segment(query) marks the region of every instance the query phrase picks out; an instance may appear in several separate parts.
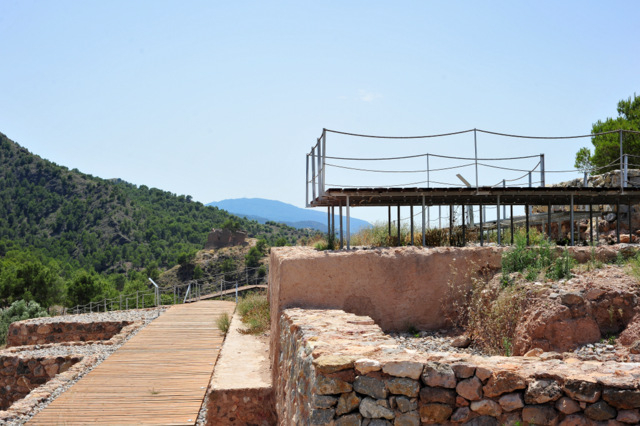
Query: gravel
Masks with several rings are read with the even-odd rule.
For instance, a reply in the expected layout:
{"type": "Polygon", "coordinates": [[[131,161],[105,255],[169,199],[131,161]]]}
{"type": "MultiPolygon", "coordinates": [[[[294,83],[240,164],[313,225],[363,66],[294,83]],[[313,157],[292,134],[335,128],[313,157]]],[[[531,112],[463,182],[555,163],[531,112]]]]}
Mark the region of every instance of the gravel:
{"type": "Polygon", "coordinates": [[[98,343],[72,346],[58,345],[42,348],[38,345],[30,349],[11,354],[29,357],[45,356],[84,355],[98,355],[97,361],[83,370],[75,379],[56,389],[49,398],[35,406],[33,410],[6,423],[8,425],[23,425],[60,395],[97,366],[126,342],[167,309],[165,308],[151,308],[149,309],[75,315],[69,315],[29,320],[31,322],[45,323],[66,322],[85,322],[126,321],[143,321],[143,325],[128,336],[122,343],[114,345],[106,345],[98,343]]]}
{"type": "Polygon", "coordinates": [[[408,333],[390,333],[390,336],[395,339],[402,348],[424,352],[448,352],[461,353],[475,355],[484,355],[481,351],[472,347],[462,348],[458,348],[451,345],[452,341],[458,336],[450,336],[444,331],[420,331],[415,335],[408,333]]]}

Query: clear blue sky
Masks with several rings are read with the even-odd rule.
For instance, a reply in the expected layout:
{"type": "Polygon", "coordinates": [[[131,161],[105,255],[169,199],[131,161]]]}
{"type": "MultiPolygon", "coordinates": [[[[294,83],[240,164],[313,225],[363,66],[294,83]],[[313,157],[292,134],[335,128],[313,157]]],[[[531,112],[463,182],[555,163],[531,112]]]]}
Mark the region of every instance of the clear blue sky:
{"type": "MultiPolygon", "coordinates": [[[[640,28],[637,23],[640,6],[636,1],[437,2],[417,1],[232,2],[192,1],[0,1],[0,131],[38,155],[62,165],[105,178],[115,177],[181,194],[189,194],[200,202],[243,197],[264,197],[304,206],[305,156],[323,127],[372,134],[397,135],[429,134],[476,128],[530,135],[564,135],[589,133],[593,122],[616,114],[616,102],[640,91],[640,28]]],[[[387,141],[357,141],[330,137],[329,152],[386,156],[413,150],[449,155],[473,155],[473,139],[468,137],[410,145],[387,141]]],[[[545,142],[479,137],[479,156],[546,153],[548,169],[571,169],[575,151],[590,141],[545,142]]],[[[352,215],[373,221],[374,213],[360,209],[352,215]]],[[[486,182],[501,179],[503,175],[486,173],[486,182]]]]}

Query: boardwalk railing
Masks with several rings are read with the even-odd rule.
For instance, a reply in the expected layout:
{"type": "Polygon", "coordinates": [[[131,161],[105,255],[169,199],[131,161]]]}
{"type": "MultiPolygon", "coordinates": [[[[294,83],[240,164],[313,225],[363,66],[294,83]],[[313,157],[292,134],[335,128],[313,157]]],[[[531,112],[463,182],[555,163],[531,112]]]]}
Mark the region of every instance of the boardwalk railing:
{"type": "Polygon", "coordinates": [[[231,280],[226,279],[230,275],[222,274],[205,279],[193,280],[187,283],[164,288],[156,287],[125,294],[121,294],[112,298],[106,298],[70,308],[65,312],[75,314],[146,308],[163,305],[170,305],[193,302],[200,300],[235,295],[237,301],[238,292],[252,288],[259,288],[267,285],[268,269],[265,275],[259,276],[255,272],[260,268],[246,268],[243,274],[238,274],[244,277],[231,280]]]}

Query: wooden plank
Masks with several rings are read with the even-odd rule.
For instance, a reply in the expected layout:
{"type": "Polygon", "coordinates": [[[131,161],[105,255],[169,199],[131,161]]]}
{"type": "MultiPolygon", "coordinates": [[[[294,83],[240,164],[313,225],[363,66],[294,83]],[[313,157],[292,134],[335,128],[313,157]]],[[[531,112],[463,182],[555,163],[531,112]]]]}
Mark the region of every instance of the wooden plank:
{"type": "Polygon", "coordinates": [[[34,417],[29,423],[34,425],[119,424],[155,424],[178,425],[195,424],[224,337],[216,325],[217,318],[224,313],[231,315],[235,307],[234,302],[210,301],[201,301],[195,303],[173,306],[142,330],[108,358],[34,417]]]}

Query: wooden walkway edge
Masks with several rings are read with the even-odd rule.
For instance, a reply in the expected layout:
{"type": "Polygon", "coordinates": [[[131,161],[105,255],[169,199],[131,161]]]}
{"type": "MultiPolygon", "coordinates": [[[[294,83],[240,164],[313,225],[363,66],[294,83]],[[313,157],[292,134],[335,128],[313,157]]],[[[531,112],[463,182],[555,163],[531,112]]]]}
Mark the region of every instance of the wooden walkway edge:
{"type": "Polygon", "coordinates": [[[74,385],[33,418],[28,425],[75,425],[98,424],[120,425],[137,424],[194,425],[196,420],[224,338],[216,324],[217,318],[224,313],[232,314],[235,307],[234,302],[212,301],[203,301],[189,304],[173,306],[127,342],[106,360],[74,385]]]}

